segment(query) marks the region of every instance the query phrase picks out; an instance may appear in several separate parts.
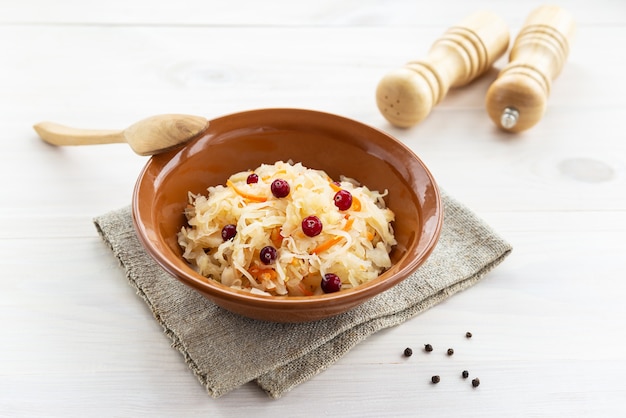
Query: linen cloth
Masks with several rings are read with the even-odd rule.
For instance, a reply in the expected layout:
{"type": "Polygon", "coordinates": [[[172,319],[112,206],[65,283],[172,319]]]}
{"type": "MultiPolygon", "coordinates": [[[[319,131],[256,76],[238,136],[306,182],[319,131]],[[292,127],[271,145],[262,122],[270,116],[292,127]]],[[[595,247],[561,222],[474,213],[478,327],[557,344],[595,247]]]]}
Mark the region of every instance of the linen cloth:
{"type": "Polygon", "coordinates": [[[220,308],[161,269],[144,250],[135,234],[130,206],[112,211],[94,219],[96,228],[124,269],[127,279],[147,305],[189,367],[211,396],[219,397],[247,382],[254,381],[272,398],[278,398],[296,386],[312,378],[333,364],[357,344],[379,330],[400,324],[458,292],[471,286],[502,261],[511,252],[512,247],[469,209],[443,192],[444,222],[439,242],[429,258],[416,272],[396,286],[344,314],[310,323],[290,324],[273,323],[249,319],[220,308]]]}

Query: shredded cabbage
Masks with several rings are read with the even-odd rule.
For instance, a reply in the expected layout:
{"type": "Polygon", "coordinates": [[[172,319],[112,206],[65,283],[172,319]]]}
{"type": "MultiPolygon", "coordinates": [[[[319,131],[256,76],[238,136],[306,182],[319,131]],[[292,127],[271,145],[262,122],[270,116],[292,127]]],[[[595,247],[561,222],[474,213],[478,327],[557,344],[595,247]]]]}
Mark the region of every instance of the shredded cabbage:
{"type": "Polygon", "coordinates": [[[236,173],[225,184],[208,188],[208,196],[189,193],[189,204],[185,212],[188,223],[178,234],[178,243],[184,251],[183,256],[199,274],[233,288],[250,291],[257,294],[301,296],[324,293],[320,286],[321,278],[328,273],[336,274],[342,281],[342,289],[354,287],[374,279],[391,266],[389,254],[396,242],[391,224],[394,219],[394,213],[385,206],[384,198],[388,192],[372,191],[352,179],[343,177],[336,183],[325,172],[304,167],[301,163],[279,161],[272,165],[264,164],[253,170],[236,173]],[[322,233],[310,238],[302,230],[302,220],[309,215],[316,215],[322,223],[322,233]],[[339,210],[334,203],[334,194],[341,189],[349,191],[353,199],[352,206],[346,210],[339,210]],[[273,197],[270,184],[279,177],[290,184],[290,194],[283,198],[273,197]],[[266,266],[259,258],[260,250],[267,245],[277,249],[277,259],[266,266]],[[229,224],[236,225],[236,236],[225,241],[222,236],[222,228],[229,224]],[[258,183],[247,184],[247,178],[252,172],[258,176],[258,183]]]}

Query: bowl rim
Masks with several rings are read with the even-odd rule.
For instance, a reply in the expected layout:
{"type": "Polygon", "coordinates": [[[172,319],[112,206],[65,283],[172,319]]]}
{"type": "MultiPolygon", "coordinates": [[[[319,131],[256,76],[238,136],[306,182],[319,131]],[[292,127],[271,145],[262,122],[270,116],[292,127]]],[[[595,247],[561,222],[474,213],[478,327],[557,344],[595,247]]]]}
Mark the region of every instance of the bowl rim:
{"type": "Polygon", "coordinates": [[[194,143],[195,139],[181,148],[151,157],[141,170],[133,189],[131,209],[133,225],[141,245],[156,263],[168,273],[194,289],[203,293],[230,301],[262,309],[281,307],[284,311],[305,309],[316,310],[324,310],[326,305],[333,302],[348,299],[352,301],[367,299],[392,287],[412,274],[429,256],[435,248],[440,237],[444,214],[440,190],[431,172],[419,157],[406,145],[391,135],[368,124],[346,117],[322,111],[298,108],[276,107],[278,108],[262,108],[230,113],[211,119],[208,124],[215,120],[263,112],[293,112],[303,114],[307,113],[338,120],[374,131],[379,135],[385,137],[411,156],[420,166],[432,186],[436,211],[436,222],[429,239],[424,245],[424,250],[415,257],[407,252],[387,270],[380,274],[377,278],[356,287],[332,293],[307,296],[279,296],[256,294],[241,290],[231,288],[217,281],[200,275],[188,264],[185,269],[180,268],[158,249],[156,244],[150,238],[147,228],[140,220],[139,196],[144,180],[157,160],[165,158],[170,161],[168,155],[175,156],[182,150],[194,143]],[[393,279],[389,281],[389,275],[394,275],[393,279]]]}

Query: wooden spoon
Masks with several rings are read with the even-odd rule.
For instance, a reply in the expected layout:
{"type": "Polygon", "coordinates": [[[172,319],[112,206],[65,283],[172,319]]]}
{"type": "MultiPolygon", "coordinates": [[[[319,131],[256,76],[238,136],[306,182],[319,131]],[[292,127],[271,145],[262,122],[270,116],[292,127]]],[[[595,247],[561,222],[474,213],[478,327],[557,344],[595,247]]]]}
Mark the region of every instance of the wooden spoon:
{"type": "Polygon", "coordinates": [[[34,125],[34,129],[43,140],[53,145],[59,146],[70,145],[87,145],[117,143],[128,143],[135,153],[145,156],[157,154],[181,146],[206,130],[209,123],[207,119],[197,116],[174,114],[165,114],[150,117],[137,122],[124,130],[98,130],[73,128],[51,122],[41,122],[34,125]]]}

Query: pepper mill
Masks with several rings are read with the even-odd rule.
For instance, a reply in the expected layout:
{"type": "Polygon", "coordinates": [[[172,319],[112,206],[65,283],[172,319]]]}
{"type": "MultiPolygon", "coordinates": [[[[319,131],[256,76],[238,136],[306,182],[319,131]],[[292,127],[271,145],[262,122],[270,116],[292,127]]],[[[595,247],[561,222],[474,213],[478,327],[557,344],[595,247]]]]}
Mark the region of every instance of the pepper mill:
{"type": "Polygon", "coordinates": [[[514,43],[509,57],[509,61],[489,88],[486,97],[486,108],[490,117],[497,126],[506,131],[518,132],[528,129],[536,124],[544,114],[552,82],[560,73],[569,53],[569,46],[573,35],[575,24],[569,13],[559,7],[546,5],[535,9],[528,17],[514,43]]]}
{"type": "Polygon", "coordinates": [[[498,16],[490,12],[477,12],[467,17],[457,25],[450,28],[432,45],[426,59],[408,62],[405,66],[391,72],[383,77],[377,86],[376,95],[377,106],[384,117],[393,125],[405,128],[412,126],[423,120],[431,111],[433,107],[441,101],[451,87],[457,87],[467,84],[488,70],[494,62],[507,51],[509,43],[509,31],[505,22],[498,16]]]}

